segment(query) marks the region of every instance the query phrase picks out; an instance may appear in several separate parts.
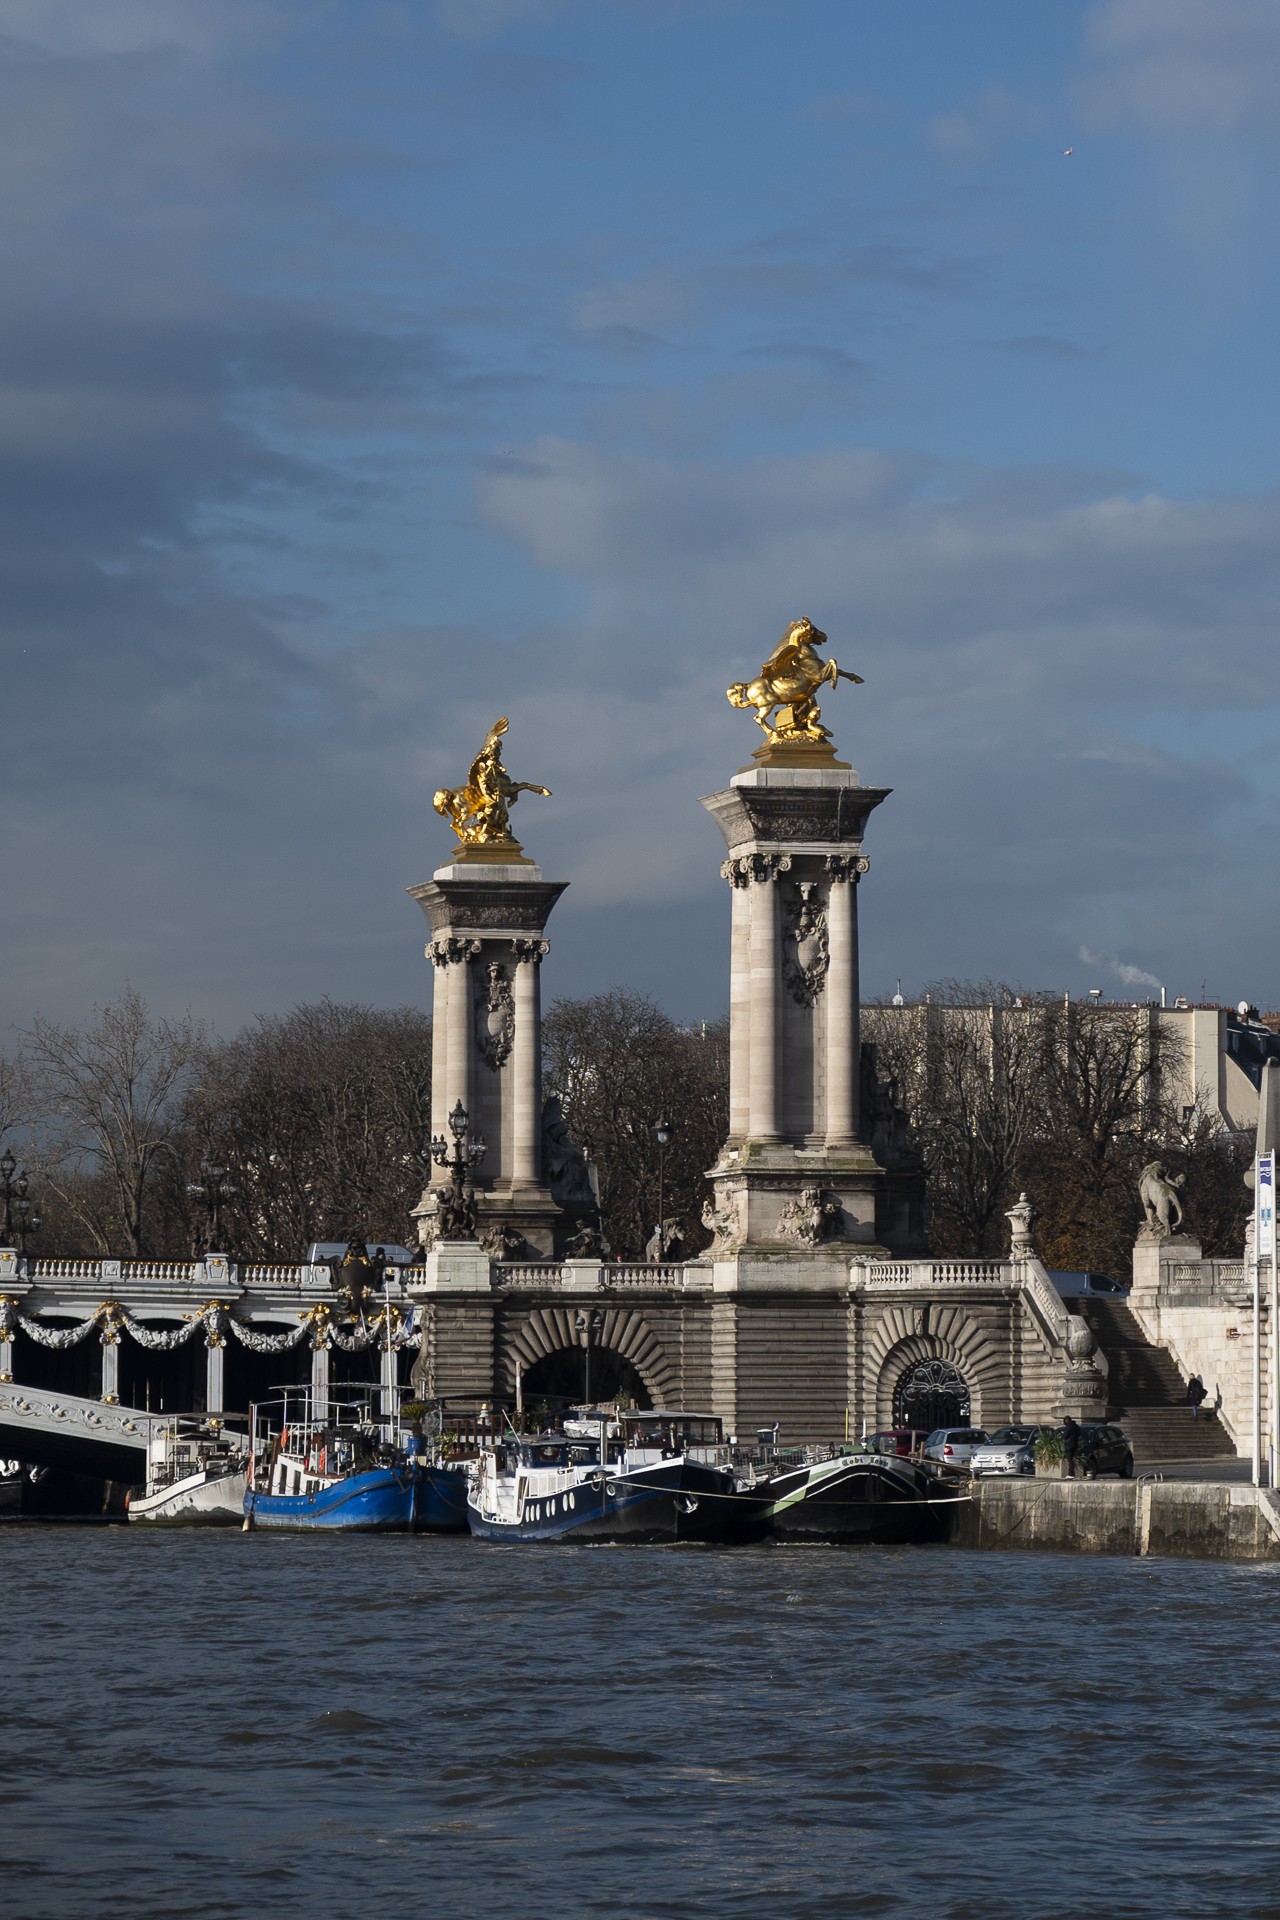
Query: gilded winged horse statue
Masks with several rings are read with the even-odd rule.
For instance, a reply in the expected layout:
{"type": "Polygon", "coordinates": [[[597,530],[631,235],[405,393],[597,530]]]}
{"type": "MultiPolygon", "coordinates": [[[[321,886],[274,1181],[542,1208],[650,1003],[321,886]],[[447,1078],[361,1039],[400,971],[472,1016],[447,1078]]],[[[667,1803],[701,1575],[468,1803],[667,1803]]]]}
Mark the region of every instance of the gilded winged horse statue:
{"type": "Polygon", "coordinates": [[[726,696],[736,708],[754,708],[757,724],[762,728],[770,745],[792,745],[803,742],[827,743],[831,732],[821,724],[815,694],[822,685],[835,686],[838,677],[862,685],[862,676],[839,668],[834,660],[822,660],[816,649],[826,644],[829,637],[805,617],[791,622],[754,681],[730,685],[726,696]]]}
{"type": "Polygon", "coordinates": [[[550,790],[541,785],[512,781],[502,763],[501,741],[508,728],[508,719],[502,716],[490,730],[481,749],[470,768],[467,783],[459,788],[438,790],[433,797],[435,810],[450,820],[462,847],[485,846],[519,850],[511,831],[509,809],[523,791],[549,797],[550,790]]]}

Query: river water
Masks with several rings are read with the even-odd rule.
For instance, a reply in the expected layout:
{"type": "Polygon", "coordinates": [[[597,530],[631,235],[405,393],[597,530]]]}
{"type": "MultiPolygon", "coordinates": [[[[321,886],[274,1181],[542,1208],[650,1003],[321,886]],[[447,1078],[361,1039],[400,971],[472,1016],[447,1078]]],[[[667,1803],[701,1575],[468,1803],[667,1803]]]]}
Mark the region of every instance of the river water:
{"type": "Polygon", "coordinates": [[[899,1916],[906,1920],[1132,1920],[1280,1915],[1280,1567],[928,1550],[485,1548],[466,1539],[333,1538],[19,1525],[0,1530],[4,1627],[0,1677],[0,1909],[8,1920],[240,1920],[258,1916],[663,1920],[899,1916]]]}

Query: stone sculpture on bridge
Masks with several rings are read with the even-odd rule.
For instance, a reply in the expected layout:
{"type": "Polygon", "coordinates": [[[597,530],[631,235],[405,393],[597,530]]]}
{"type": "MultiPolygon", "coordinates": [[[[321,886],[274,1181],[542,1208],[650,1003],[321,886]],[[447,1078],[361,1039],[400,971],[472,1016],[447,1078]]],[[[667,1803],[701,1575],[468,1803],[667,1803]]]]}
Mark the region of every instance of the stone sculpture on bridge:
{"type": "Polygon", "coordinates": [[[1145,1212],[1144,1231],[1148,1236],[1171,1237],[1181,1229],[1184,1216],[1179,1190],[1185,1185],[1185,1173],[1169,1177],[1162,1162],[1156,1159],[1143,1167],[1139,1180],[1139,1194],[1145,1212]]]}

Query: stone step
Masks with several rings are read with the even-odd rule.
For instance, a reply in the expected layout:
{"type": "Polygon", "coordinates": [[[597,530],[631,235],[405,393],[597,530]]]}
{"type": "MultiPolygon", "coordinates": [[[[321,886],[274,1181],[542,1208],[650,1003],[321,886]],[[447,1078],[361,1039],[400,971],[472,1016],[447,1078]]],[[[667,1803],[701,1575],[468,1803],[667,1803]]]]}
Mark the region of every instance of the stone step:
{"type": "Polygon", "coordinates": [[[1129,1437],[1138,1464],[1165,1461],[1236,1457],[1236,1447],[1217,1418],[1203,1413],[1198,1421],[1192,1419],[1189,1408],[1129,1408],[1112,1403],[1107,1418],[1121,1427],[1129,1437]]]}

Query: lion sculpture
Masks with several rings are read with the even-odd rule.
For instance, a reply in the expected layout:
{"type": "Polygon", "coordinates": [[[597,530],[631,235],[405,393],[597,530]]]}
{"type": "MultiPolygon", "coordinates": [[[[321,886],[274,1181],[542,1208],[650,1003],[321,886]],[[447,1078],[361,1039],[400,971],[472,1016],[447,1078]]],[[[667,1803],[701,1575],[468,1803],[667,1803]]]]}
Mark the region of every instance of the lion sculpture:
{"type": "Polygon", "coordinates": [[[1139,1193],[1143,1206],[1147,1228],[1157,1229],[1166,1237],[1180,1230],[1184,1216],[1179,1192],[1185,1183],[1185,1175],[1168,1176],[1162,1162],[1157,1160],[1147,1164],[1142,1170],[1139,1180],[1139,1193]]]}

